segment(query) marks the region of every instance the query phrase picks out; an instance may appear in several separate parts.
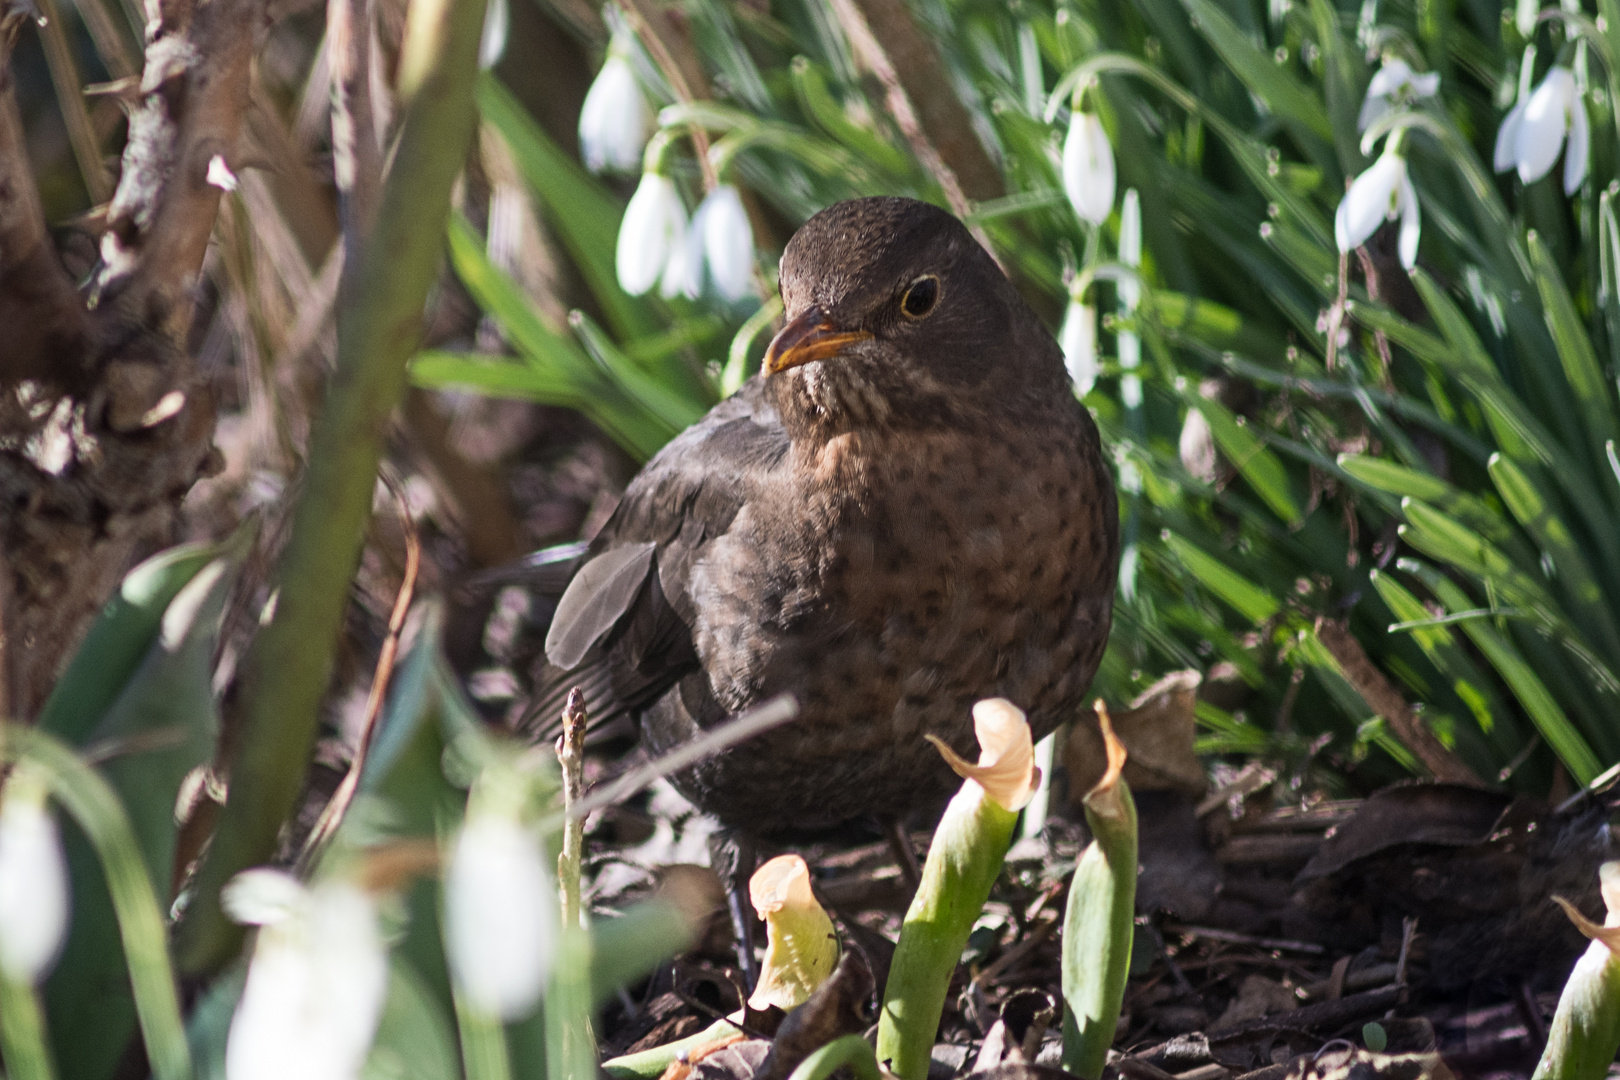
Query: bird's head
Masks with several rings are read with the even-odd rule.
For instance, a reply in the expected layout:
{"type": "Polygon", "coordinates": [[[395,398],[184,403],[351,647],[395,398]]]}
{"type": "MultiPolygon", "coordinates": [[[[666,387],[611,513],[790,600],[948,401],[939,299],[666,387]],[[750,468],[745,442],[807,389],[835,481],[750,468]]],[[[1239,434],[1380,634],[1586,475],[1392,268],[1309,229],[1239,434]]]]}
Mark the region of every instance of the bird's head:
{"type": "Polygon", "coordinates": [[[1061,384],[1062,364],[1055,342],[1014,290],[992,258],[955,217],[927,203],[893,196],[843,201],[812,217],[790,240],[782,257],[780,281],[787,322],[769,346],[763,366],[784,416],[827,429],[928,426],[960,422],[960,411],[1061,384]]]}

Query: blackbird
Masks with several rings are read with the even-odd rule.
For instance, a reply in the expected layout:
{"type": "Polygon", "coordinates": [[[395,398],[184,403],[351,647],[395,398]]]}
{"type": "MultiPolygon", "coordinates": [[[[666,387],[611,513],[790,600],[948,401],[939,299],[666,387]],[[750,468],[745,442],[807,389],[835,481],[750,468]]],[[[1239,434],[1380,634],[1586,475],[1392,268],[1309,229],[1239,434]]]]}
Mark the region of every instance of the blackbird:
{"type": "Polygon", "coordinates": [[[546,642],[550,690],[580,685],[595,719],[624,712],[638,718],[644,746],[659,754],[771,696],[790,691],[802,706],[798,719],[716,754],[671,779],[682,793],[726,824],[762,837],[869,817],[892,822],[959,785],[923,734],[935,733],[970,758],[977,756],[969,711],[979,698],[1003,696],[1026,710],[1037,739],[1076,713],[1105,648],[1119,558],[1117,501],[1094,423],[1073,395],[1057,344],[984,249],[955,217],[920,201],[884,197],[842,202],[812,217],[787,244],[779,273],[787,322],[768,347],[762,373],[664,448],[635,478],[558,605],[546,642]]]}

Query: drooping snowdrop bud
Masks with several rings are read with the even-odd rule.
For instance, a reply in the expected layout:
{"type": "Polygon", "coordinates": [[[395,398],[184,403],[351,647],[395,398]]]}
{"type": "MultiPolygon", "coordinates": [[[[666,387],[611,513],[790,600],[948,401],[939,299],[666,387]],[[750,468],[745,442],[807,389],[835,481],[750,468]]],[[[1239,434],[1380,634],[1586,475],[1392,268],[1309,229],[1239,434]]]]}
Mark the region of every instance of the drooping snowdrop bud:
{"type": "Polygon", "coordinates": [[[1347,253],[1364,243],[1385,220],[1392,220],[1399,216],[1401,224],[1398,242],[1398,253],[1402,265],[1409,270],[1415,266],[1421,224],[1419,206],[1415,190],[1408,176],[1406,159],[1393,144],[1388,146],[1376,162],[1355,179],[1338,208],[1335,219],[1335,235],[1339,252],[1347,253]]]}
{"type": "Polygon", "coordinates": [[[1091,391],[1095,384],[1099,368],[1097,344],[1097,312],[1092,305],[1071,299],[1059,333],[1059,343],[1065,358],[1065,364],[1078,393],[1083,396],[1091,391]]]}
{"type": "Polygon", "coordinates": [[[0,969],[8,979],[34,985],[49,971],[60,952],[69,922],[70,886],[59,831],[47,805],[45,783],[25,765],[17,766],[0,796],[0,969]]]}
{"type": "Polygon", "coordinates": [[[1503,172],[1516,167],[1522,181],[1527,184],[1538,180],[1550,171],[1567,139],[1563,180],[1566,195],[1572,195],[1580,186],[1586,175],[1590,143],[1589,122],[1574,74],[1569,68],[1559,65],[1550,69],[1540,85],[1510,111],[1500,127],[1494,150],[1493,161],[1496,171],[1503,172]]]}
{"type": "Polygon", "coordinates": [[[687,216],[679,193],[671,179],[653,172],[644,174],[624,213],[616,244],[616,265],[619,284],[630,295],[643,295],[659,282],[678,247],[686,241],[687,216]]]}
{"type": "Polygon", "coordinates": [[[1364,131],[1397,106],[1437,94],[1440,77],[1438,73],[1416,73],[1402,60],[1393,57],[1385,60],[1368,84],[1365,98],[1358,117],[1358,131],[1364,131]]]}
{"type": "Polygon", "coordinates": [[[624,50],[616,38],[602,67],[587,93],[580,116],[579,135],[582,156],[588,169],[598,173],[608,169],[630,173],[642,165],[642,155],[652,123],[651,113],[624,50]]]}
{"type": "Polygon", "coordinates": [[[239,874],[221,896],[227,910],[236,920],[261,925],[242,995],[230,1026],[226,1049],[227,1080],[274,1080],[294,1076],[310,1080],[352,1080],[359,1075],[377,1030],[388,988],[388,959],[373,898],[354,883],[340,879],[325,880],[308,887],[281,871],[258,869],[239,874]]]}
{"type": "Polygon", "coordinates": [[[1101,224],[1111,213],[1116,183],[1114,158],[1107,134],[1099,118],[1093,113],[1076,110],[1073,114],[1062,154],[1063,185],[1069,200],[1080,217],[1095,224],[1101,224]]]}
{"type": "Polygon", "coordinates": [[[694,223],[695,232],[700,221],[705,255],[710,276],[719,295],[729,302],[737,301],[749,293],[753,269],[754,247],[751,226],[738,190],[730,184],[720,184],[706,197],[694,223]]]}
{"type": "Polygon", "coordinates": [[[445,886],[446,942],[451,969],[468,1001],[482,1012],[508,1021],[532,1012],[546,982],[554,955],[559,922],[556,889],[544,863],[539,839],[519,822],[504,814],[472,810],[455,843],[447,869],[445,886]]]}

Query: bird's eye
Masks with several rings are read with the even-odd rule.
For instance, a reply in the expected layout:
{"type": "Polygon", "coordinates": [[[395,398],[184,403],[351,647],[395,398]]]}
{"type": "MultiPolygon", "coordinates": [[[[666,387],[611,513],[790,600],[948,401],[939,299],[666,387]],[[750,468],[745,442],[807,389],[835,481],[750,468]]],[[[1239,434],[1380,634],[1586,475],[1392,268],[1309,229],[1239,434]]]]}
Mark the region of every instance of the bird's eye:
{"type": "Polygon", "coordinates": [[[938,302],[940,291],[939,279],[934,275],[930,274],[919,277],[910,284],[901,298],[900,306],[903,314],[910,319],[922,319],[933,311],[938,302]]]}

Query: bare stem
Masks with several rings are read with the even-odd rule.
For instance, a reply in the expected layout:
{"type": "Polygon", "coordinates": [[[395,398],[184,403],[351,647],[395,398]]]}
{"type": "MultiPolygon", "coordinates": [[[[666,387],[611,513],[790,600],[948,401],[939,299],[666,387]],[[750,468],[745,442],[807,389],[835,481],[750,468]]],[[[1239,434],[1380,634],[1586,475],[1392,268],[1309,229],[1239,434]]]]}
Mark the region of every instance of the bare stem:
{"type": "Polygon", "coordinates": [[[580,879],[584,821],[570,812],[583,796],[583,749],[588,720],[582,691],[577,686],[569,691],[562,718],[562,732],[557,741],[556,748],[562,774],[565,819],[558,865],[563,927],[576,928],[580,925],[581,896],[580,879]]]}

